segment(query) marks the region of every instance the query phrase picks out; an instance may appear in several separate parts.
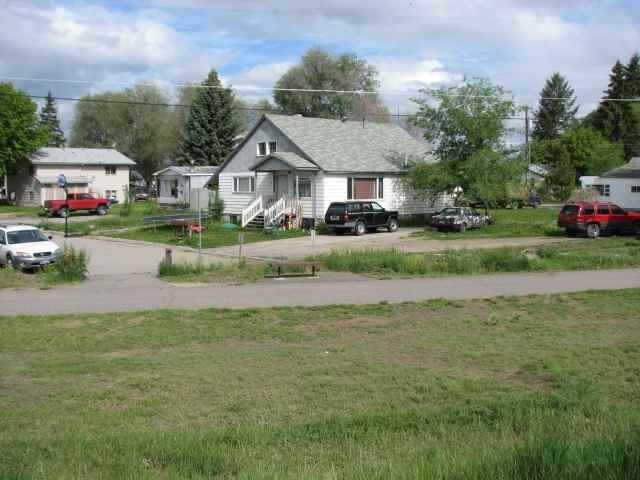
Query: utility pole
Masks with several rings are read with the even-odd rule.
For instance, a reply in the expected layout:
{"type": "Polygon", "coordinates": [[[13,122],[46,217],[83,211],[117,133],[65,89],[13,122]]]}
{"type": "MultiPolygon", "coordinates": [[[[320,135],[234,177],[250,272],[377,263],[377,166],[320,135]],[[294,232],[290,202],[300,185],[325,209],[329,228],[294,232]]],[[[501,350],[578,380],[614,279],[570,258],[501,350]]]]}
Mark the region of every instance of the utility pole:
{"type": "Polygon", "coordinates": [[[530,157],[529,131],[529,107],[525,106],[524,108],[525,116],[525,162],[527,167],[527,171],[525,176],[526,180],[527,186],[529,185],[529,176],[531,160],[530,157]]]}

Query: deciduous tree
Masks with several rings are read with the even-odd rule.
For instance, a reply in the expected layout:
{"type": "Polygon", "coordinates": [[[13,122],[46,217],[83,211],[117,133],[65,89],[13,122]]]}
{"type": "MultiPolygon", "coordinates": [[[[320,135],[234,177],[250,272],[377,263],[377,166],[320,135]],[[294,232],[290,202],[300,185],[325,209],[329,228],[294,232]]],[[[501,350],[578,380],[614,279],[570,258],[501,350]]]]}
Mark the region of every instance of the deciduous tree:
{"type": "Polygon", "coordinates": [[[19,167],[31,154],[47,144],[49,137],[49,131],[40,125],[37,114],[37,105],[24,93],[16,89],[9,83],[0,83],[0,176],[15,172],[19,167]]]}

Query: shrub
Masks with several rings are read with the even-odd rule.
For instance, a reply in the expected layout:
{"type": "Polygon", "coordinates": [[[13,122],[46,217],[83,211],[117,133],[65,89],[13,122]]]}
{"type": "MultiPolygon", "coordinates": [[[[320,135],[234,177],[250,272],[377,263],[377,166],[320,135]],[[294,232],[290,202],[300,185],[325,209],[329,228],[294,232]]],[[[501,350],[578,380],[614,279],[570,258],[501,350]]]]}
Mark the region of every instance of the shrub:
{"type": "Polygon", "coordinates": [[[222,217],[224,209],[224,202],[217,191],[215,197],[210,207],[210,215],[212,220],[216,222],[220,221],[222,217]]]}
{"type": "Polygon", "coordinates": [[[88,272],[88,263],[89,257],[84,249],[76,249],[72,246],[66,244],[62,254],[54,265],[54,280],[68,282],[81,281],[85,279],[88,272]]]}

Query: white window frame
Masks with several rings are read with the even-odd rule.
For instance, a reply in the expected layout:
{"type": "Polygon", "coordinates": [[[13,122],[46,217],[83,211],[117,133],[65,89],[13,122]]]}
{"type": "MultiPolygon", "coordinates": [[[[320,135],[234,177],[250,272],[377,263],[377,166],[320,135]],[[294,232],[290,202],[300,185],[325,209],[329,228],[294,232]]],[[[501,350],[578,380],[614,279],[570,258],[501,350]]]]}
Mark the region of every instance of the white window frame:
{"type": "Polygon", "coordinates": [[[233,176],[233,193],[242,194],[250,194],[255,193],[255,176],[233,176]],[[249,190],[239,190],[240,184],[240,180],[247,179],[249,180],[249,190]]]}
{"type": "Polygon", "coordinates": [[[605,197],[610,197],[611,190],[609,184],[594,184],[593,187],[597,189],[599,193],[600,196],[605,197]]]}
{"type": "Polygon", "coordinates": [[[313,178],[311,177],[298,177],[297,182],[294,182],[294,194],[299,198],[304,199],[308,199],[312,198],[313,192],[313,178]],[[304,181],[308,181],[309,183],[309,195],[307,196],[300,195],[298,191],[300,188],[300,184],[304,181]]]}
{"type": "Polygon", "coordinates": [[[278,145],[277,140],[268,140],[270,141],[265,141],[257,142],[256,145],[256,156],[260,157],[264,157],[269,155],[278,151],[278,145]],[[260,153],[260,146],[264,144],[264,149],[265,153],[263,154],[260,153]],[[275,148],[272,150],[271,148],[271,144],[274,144],[275,148]]]}

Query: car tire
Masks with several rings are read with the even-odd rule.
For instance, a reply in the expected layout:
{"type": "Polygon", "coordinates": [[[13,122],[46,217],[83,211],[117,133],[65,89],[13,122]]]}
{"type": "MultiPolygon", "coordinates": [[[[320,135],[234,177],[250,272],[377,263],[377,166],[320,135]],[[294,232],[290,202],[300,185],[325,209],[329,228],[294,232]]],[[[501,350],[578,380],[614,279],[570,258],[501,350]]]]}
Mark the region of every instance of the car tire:
{"type": "Polygon", "coordinates": [[[100,205],[96,210],[97,215],[102,216],[106,215],[108,211],[107,207],[103,205],[100,205]]]}
{"type": "Polygon", "coordinates": [[[365,234],[367,229],[366,228],[365,223],[361,221],[360,221],[358,222],[357,222],[354,228],[354,232],[356,236],[361,236],[365,234]]]}
{"type": "Polygon", "coordinates": [[[394,218],[390,218],[387,225],[387,230],[391,233],[392,233],[398,230],[399,226],[398,220],[394,218]]]}
{"type": "Polygon", "coordinates": [[[601,233],[601,229],[599,224],[595,223],[590,223],[592,224],[587,225],[587,231],[586,229],[587,237],[590,238],[595,239],[599,237],[601,233]]]}
{"type": "Polygon", "coordinates": [[[69,216],[69,209],[65,207],[63,207],[58,211],[58,215],[62,218],[65,218],[69,216]]]}
{"type": "Polygon", "coordinates": [[[637,221],[633,223],[632,230],[632,234],[638,236],[640,236],[640,221],[637,221]]]}

